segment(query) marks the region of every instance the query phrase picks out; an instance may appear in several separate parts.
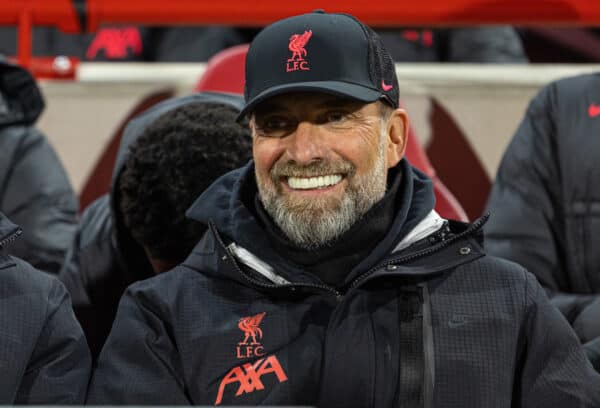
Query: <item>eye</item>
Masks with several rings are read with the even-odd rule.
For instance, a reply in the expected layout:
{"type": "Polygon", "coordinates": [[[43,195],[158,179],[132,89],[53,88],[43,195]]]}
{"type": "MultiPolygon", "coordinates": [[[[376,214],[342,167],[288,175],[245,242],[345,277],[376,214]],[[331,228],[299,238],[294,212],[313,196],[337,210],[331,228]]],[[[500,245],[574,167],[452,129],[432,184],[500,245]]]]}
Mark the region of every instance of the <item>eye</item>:
{"type": "Polygon", "coordinates": [[[282,130],[286,129],[290,126],[290,122],[287,118],[280,116],[272,116],[274,117],[269,117],[265,119],[261,126],[265,131],[269,131],[282,130]]]}
{"type": "Polygon", "coordinates": [[[269,137],[282,137],[291,132],[296,125],[294,121],[290,118],[284,115],[269,115],[271,116],[259,117],[256,118],[256,132],[262,136],[269,137]]]}
{"type": "Polygon", "coordinates": [[[340,111],[330,111],[326,113],[326,121],[329,122],[334,122],[332,123],[343,121],[347,116],[346,112],[340,111]]]}

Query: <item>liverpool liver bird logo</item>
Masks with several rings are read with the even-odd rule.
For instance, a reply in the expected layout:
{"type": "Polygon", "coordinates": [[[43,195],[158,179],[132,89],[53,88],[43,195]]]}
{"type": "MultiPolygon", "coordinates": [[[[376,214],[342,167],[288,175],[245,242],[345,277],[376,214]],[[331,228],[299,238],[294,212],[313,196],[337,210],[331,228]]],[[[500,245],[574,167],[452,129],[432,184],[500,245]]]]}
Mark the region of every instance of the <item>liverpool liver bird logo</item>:
{"type": "Polygon", "coordinates": [[[308,30],[310,31],[305,31],[302,35],[298,34],[294,34],[290,37],[290,41],[288,46],[289,50],[293,53],[291,57],[287,61],[299,61],[303,60],[307,53],[306,49],[304,48],[307,43],[312,35],[312,30],[308,30]]]}
{"type": "Polygon", "coordinates": [[[254,345],[260,344],[258,340],[262,339],[263,333],[259,326],[266,313],[264,312],[253,316],[246,317],[239,319],[238,326],[245,334],[244,340],[237,344],[241,345],[245,345],[249,344],[254,345]],[[249,343],[250,338],[253,340],[249,343]]]}

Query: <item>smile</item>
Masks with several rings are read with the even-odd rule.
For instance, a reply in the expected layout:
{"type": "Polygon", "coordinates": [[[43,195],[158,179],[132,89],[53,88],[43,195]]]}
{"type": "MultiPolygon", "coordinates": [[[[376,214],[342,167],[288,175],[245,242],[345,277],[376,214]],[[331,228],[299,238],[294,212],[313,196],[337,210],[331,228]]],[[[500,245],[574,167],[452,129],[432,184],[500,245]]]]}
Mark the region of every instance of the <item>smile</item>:
{"type": "Polygon", "coordinates": [[[316,189],[323,188],[335,185],[342,181],[342,176],[338,174],[333,174],[335,175],[330,175],[314,177],[288,177],[287,181],[290,188],[295,189],[303,190],[316,189]]]}

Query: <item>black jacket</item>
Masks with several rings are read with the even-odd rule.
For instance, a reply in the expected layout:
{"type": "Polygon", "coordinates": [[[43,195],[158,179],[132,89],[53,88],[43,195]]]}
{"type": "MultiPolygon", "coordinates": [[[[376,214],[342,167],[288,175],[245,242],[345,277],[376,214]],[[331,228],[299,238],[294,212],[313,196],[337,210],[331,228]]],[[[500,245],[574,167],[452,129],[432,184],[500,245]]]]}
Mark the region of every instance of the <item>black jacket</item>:
{"type": "Polygon", "coordinates": [[[532,101],[521,124],[503,157],[489,200],[488,209],[493,215],[485,229],[488,252],[519,263],[533,273],[547,290],[553,304],[559,308],[571,323],[583,343],[600,337],[600,251],[598,246],[600,229],[600,73],[557,81],[544,88],[532,101]]]}
{"type": "Polygon", "coordinates": [[[7,254],[12,250],[12,244],[19,241],[21,230],[0,212],[0,325],[2,332],[0,339],[0,405],[23,404],[47,405],[52,404],[83,404],[91,369],[90,357],[85,338],[72,310],[68,294],[63,285],[54,278],[33,268],[28,263],[7,254]]]}
{"type": "Polygon", "coordinates": [[[16,256],[28,261],[35,267],[51,273],[58,273],[68,247],[71,243],[75,230],[78,204],[68,178],[55,152],[44,135],[33,127],[44,107],[42,96],[34,80],[26,70],[6,62],[0,58],[0,210],[23,228],[23,237],[16,242],[11,251],[16,256]]]}
{"type": "MultiPolygon", "coordinates": [[[[600,378],[585,358],[576,337],[562,316],[552,307],[534,277],[516,264],[484,255],[479,235],[482,221],[472,225],[452,223],[450,232],[443,228],[399,251],[391,251],[349,272],[345,291],[333,289],[279,256],[272,247],[250,209],[256,192],[252,165],[224,176],[205,192],[187,214],[212,226],[187,260],[172,271],[131,286],[122,299],[113,329],[101,354],[88,394],[88,403],[134,404],[315,405],[326,407],[580,407],[600,407],[600,378]]],[[[396,214],[412,210],[432,194],[427,178],[401,161],[403,202],[410,203],[396,214]]],[[[395,245],[404,238],[398,235],[397,217],[383,243],[391,239],[395,245]]]]}
{"type": "Polygon", "coordinates": [[[73,245],[67,254],[64,265],[59,274],[59,278],[65,285],[71,294],[75,311],[82,324],[94,356],[98,354],[111,328],[119,300],[127,286],[136,281],[152,277],[154,273],[141,246],[137,244],[125,226],[119,211],[118,184],[121,172],[129,154],[129,147],[142,135],[145,128],[153,121],[166,112],[188,103],[197,102],[217,102],[229,105],[239,110],[244,100],[236,95],[205,92],[184,97],[167,100],[151,108],[131,121],[126,128],[120,145],[112,178],[111,193],[101,197],[88,206],[82,214],[73,245]]]}

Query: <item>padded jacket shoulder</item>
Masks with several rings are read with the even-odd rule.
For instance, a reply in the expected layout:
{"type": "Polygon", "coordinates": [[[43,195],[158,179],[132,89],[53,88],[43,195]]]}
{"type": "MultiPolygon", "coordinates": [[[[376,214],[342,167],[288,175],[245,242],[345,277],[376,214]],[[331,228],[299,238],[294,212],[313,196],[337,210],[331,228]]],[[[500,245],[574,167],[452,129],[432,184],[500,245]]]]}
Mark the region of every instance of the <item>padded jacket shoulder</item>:
{"type": "Polygon", "coordinates": [[[34,128],[35,122],[45,106],[41,94],[34,80],[27,71],[0,60],[0,210],[23,228],[23,235],[14,245],[11,250],[13,254],[29,262],[35,267],[50,273],[58,273],[68,247],[75,232],[78,202],[67,175],[57,155],[44,134],[34,128]]]}
{"type": "Polygon", "coordinates": [[[487,250],[492,254],[518,262],[534,274],[548,291],[552,301],[565,315],[583,342],[600,337],[600,254],[595,245],[600,234],[600,166],[597,161],[600,148],[600,111],[600,75],[595,74],[570,78],[555,82],[544,88],[532,101],[501,162],[488,204],[488,211],[492,214],[485,229],[487,250]]]}
{"type": "MultiPolygon", "coordinates": [[[[1,246],[0,254],[0,325],[2,332],[0,339],[0,403],[8,405],[17,404],[81,404],[84,400],[91,369],[91,361],[86,341],[82,331],[74,316],[67,291],[57,279],[31,267],[28,263],[7,254],[11,247],[1,246]]],[[[0,224],[3,221],[0,213],[0,224]]]]}

